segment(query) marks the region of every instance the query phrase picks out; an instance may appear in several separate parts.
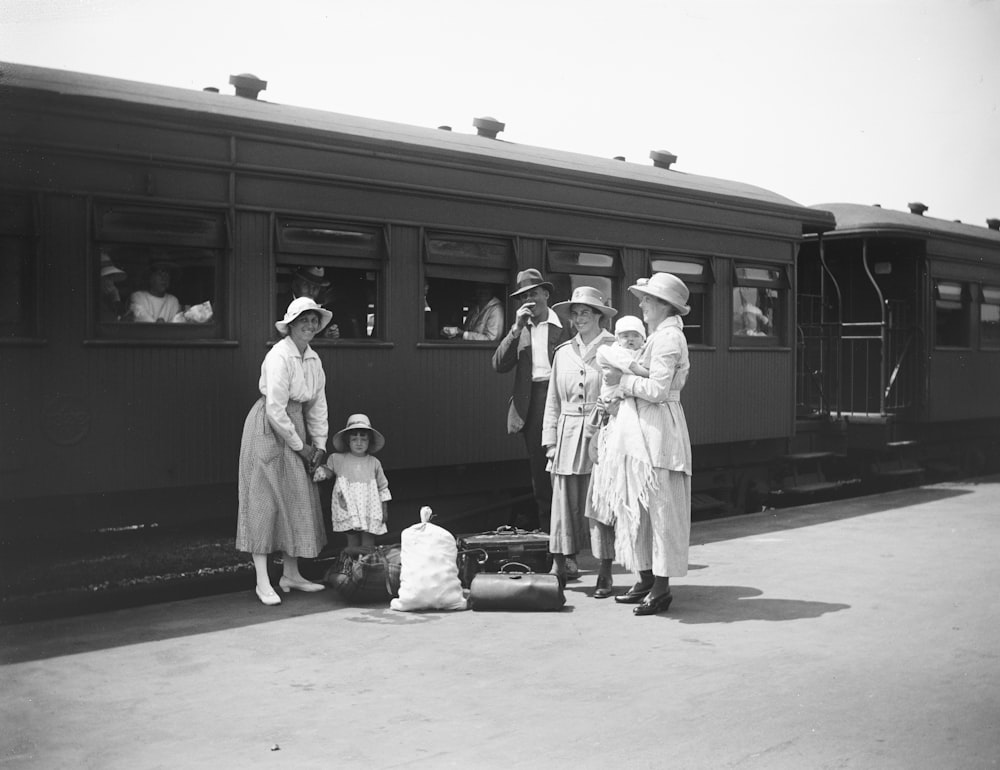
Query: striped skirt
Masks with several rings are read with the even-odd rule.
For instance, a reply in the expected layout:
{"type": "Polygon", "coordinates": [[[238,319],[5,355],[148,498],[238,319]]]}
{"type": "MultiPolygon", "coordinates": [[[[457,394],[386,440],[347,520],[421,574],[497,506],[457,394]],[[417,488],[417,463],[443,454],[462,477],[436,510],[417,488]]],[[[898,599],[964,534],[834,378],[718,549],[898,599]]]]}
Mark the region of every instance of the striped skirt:
{"type": "MultiPolygon", "coordinates": [[[[289,556],[316,557],[326,543],[318,488],[308,475],[302,459],[272,429],[266,416],[263,396],[251,409],[245,421],[242,437],[239,462],[239,503],[236,550],[264,555],[280,550],[289,556]]],[[[301,403],[288,401],[287,412],[299,435],[306,436],[301,403]]]]}

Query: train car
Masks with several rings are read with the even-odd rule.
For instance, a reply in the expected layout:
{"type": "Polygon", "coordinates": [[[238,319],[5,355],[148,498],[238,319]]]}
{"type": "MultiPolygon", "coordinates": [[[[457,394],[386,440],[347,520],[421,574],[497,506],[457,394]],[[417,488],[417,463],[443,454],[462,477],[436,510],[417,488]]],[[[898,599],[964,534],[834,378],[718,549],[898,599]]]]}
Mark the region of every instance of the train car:
{"type": "Polygon", "coordinates": [[[837,203],[818,206],[836,216],[836,230],[807,238],[798,258],[798,348],[797,400],[800,448],[809,451],[829,451],[851,458],[855,474],[891,478],[919,477],[925,472],[975,474],[1000,467],[1000,272],[1000,220],[990,219],[985,227],[931,218],[924,203],[911,203],[907,212],[862,205],[837,203]]]}
{"type": "Polygon", "coordinates": [[[250,74],[231,77],[236,94],[165,87],[15,64],[0,64],[0,366],[4,372],[0,416],[0,499],[6,521],[49,527],[233,517],[241,422],[255,398],[259,369],[298,272],[308,272],[321,283],[341,336],[315,342],[327,373],[333,431],[353,412],[366,412],[388,439],[381,457],[393,487],[392,529],[415,520],[419,501],[439,500],[443,511],[503,511],[529,488],[522,440],[506,433],[505,414],[512,381],[490,368],[495,342],[443,339],[439,330],[463,323],[477,285],[487,284],[512,318],[508,292],[518,270],[536,266],[554,282],[557,302],[582,283],[599,287],[623,313],[639,313],[627,286],[657,270],[677,273],[691,286],[693,311],[686,319],[693,373],[684,397],[695,447],[697,500],[742,508],[749,478],[742,470],[787,447],[795,431],[795,261],[803,236],[833,229],[833,215],[752,185],[683,173],[668,152],[652,152],[650,165],[518,145],[497,138],[505,126],[492,118],[475,119],[476,133],[415,127],[265,102],[259,96],[266,84],[250,74]],[[161,324],[136,317],[124,299],[146,288],[155,271],[167,271],[178,312],[161,324]],[[103,288],[117,288],[118,303],[108,301],[103,288]]]}

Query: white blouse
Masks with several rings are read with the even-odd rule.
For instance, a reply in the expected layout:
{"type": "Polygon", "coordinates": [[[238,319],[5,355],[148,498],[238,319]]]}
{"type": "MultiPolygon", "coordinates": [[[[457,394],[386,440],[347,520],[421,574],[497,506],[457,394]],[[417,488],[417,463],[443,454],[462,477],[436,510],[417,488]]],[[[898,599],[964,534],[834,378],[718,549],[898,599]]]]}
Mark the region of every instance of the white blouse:
{"type": "Polygon", "coordinates": [[[302,402],[306,427],[313,446],[325,450],[328,436],[328,410],[325,392],[325,373],[318,355],[311,347],[307,347],[304,354],[300,354],[293,340],[289,337],[285,337],[273,346],[262,363],[258,390],[265,398],[265,409],[269,422],[277,434],[296,452],[304,447],[304,437],[300,437],[287,413],[288,401],[302,402]]]}

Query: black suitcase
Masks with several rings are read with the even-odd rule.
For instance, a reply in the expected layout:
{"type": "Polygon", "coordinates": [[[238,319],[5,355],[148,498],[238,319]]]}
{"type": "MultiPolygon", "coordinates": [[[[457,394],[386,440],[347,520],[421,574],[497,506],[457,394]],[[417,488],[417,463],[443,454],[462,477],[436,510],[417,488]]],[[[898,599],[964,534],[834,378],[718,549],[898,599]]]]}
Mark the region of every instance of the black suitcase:
{"type": "Polygon", "coordinates": [[[518,563],[527,566],[530,571],[538,573],[548,573],[552,564],[552,557],[548,550],[549,534],[538,530],[531,532],[509,526],[503,526],[492,532],[460,536],[457,540],[459,577],[464,588],[469,588],[473,578],[478,572],[498,573],[505,564],[518,563]]]}

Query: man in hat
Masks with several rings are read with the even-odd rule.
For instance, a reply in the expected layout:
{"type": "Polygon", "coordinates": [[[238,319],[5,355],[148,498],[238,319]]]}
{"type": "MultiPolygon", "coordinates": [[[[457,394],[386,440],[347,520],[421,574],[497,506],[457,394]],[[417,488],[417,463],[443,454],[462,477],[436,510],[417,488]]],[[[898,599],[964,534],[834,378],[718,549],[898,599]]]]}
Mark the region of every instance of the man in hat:
{"type": "Polygon", "coordinates": [[[493,369],[500,374],[515,369],[513,394],[509,403],[507,425],[509,434],[521,433],[525,439],[537,511],[537,527],[544,530],[549,530],[552,491],[550,475],[546,469],[546,452],[541,442],[544,411],[553,355],[556,347],[572,337],[571,329],[565,328],[548,304],[554,287],[535,268],[518,272],[516,288],[510,296],[520,303],[511,329],[500,341],[492,360],[493,369]]]}
{"type": "Polygon", "coordinates": [[[110,323],[127,320],[128,309],[120,294],[117,284],[125,280],[127,276],[125,272],[114,265],[110,257],[106,252],[102,252],[100,265],[101,293],[99,305],[99,319],[101,323],[110,323]]]}
{"type": "MultiPolygon", "coordinates": [[[[285,309],[293,301],[301,297],[307,297],[314,300],[318,304],[325,307],[325,303],[321,296],[330,285],[330,281],[325,279],[325,269],[321,266],[303,266],[295,269],[292,274],[291,287],[291,295],[284,298],[283,305],[279,302],[278,313],[283,314],[285,309]]],[[[331,322],[323,331],[323,336],[330,338],[340,338],[339,327],[331,322]]]]}

